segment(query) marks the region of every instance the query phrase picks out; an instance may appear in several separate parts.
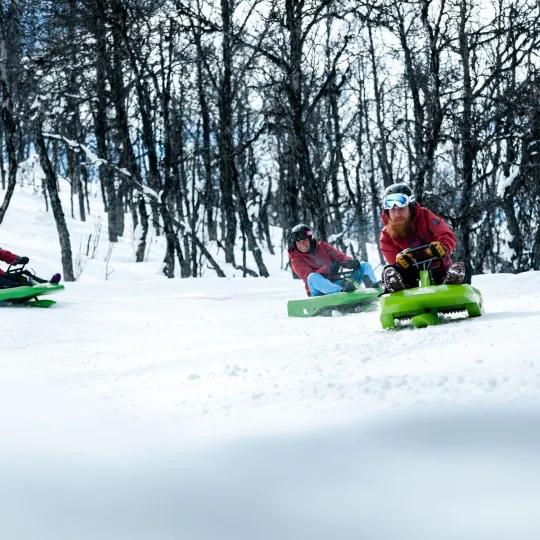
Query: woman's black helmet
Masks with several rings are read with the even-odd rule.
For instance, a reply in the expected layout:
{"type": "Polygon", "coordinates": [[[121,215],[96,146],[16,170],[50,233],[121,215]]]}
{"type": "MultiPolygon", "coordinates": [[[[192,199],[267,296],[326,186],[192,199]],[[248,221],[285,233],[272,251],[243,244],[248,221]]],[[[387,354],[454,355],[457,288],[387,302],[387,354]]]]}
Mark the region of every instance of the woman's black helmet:
{"type": "Polygon", "coordinates": [[[306,225],[302,223],[297,225],[292,229],[290,234],[291,242],[294,243],[299,240],[312,239],[312,232],[311,228],[306,225]]]}

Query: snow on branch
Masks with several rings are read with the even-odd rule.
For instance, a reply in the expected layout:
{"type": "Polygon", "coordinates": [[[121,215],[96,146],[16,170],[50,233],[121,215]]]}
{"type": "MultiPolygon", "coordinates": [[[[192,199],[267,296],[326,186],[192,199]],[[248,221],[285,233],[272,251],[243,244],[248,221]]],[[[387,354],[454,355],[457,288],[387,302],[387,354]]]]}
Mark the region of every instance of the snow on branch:
{"type": "Polygon", "coordinates": [[[131,173],[124,168],[119,168],[106,160],[97,156],[96,154],[85,145],[72,140],[58,134],[48,133],[44,133],[44,138],[58,140],[66,143],[69,148],[75,151],[83,151],[87,158],[87,164],[98,166],[105,165],[113,169],[123,175],[130,177],[131,173]]]}

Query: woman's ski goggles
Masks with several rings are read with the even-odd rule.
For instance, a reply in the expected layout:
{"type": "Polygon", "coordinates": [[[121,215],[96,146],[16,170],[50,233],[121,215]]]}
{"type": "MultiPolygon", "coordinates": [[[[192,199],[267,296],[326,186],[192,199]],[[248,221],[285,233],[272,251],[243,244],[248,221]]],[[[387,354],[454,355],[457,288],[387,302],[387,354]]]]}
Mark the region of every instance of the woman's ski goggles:
{"type": "Polygon", "coordinates": [[[291,238],[293,242],[309,239],[312,235],[312,231],[299,231],[291,233],[291,238]]]}
{"type": "Polygon", "coordinates": [[[395,194],[390,194],[386,196],[383,202],[383,209],[391,209],[395,207],[402,208],[409,205],[412,201],[408,195],[397,193],[393,193],[395,194]]]}

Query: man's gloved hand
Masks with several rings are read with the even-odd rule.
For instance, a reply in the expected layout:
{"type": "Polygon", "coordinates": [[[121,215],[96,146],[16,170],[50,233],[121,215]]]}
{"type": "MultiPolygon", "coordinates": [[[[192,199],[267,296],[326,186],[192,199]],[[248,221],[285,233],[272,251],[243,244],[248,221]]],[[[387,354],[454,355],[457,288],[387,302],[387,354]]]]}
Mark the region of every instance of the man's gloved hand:
{"type": "Polygon", "coordinates": [[[447,250],[443,244],[437,241],[430,243],[429,247],[425,251],[428,256],[434,258],[443,258],[447,254],[447,250]]]}
{"type": "Polygon", "coordinates": [[[29,258],[25,256],[21,256],[23,257],[18,257],[14,262],[13,264],[18,264],[25,265],[29,263],[29,258]]]}
{"type": "Polygon", "coordinates": [[[332,276],[337,274],[338,273],[341,266],[341,263],[338,261],[334,261],[329,265],[330,273],[332,276]]]}
{"type": "Polygon", "coordinates": [[[410,253],[402,252],[398,254],[396,258],[396,262],[401,268],[405,270],[409,269],[411,265],[415,263],[415,259],[410,253]]]}
{"type": "Polygon", "coordinates": [[[360,261],[357,260],[357,259],[353,259],[349,261],[347,261],[346,265],[351,269],[355,271],[356,270],[360,268],[360,261]]]}

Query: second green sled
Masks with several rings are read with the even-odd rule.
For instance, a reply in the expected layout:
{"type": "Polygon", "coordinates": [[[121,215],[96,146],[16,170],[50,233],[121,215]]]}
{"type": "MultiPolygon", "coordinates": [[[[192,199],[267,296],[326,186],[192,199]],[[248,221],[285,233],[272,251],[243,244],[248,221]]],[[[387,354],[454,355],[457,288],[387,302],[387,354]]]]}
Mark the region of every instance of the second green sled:
{"type": "MultiPolygon", "coordinates": [[[[295,300],[289,300],[287,306],[289,317],[331,316],[337,313],[339,315],[349,313],[369,311],[375,311],[377,308],[377,300],[381,292],[378,288],[364,288],[359,286],[354,292],[341,292],[295,300]]],[[[346,278],[350,278],[352,272],[342,270],[339,277],[346,278]]]]}
{"type": "Polygon", "coordinates": [[[37,284],[33,286],[23,286],[6,288],[0,289],[0,304],[7,305],[11,304],[24,305],[30,307],[39,307],[43,308],[50,307],[56,303],[54,300],[46,299],[42,299],[41,296],[54,294],[64,290],[64,285],[58,284],[45,283],[43,284],[37,284]]]}
{"type": "Polygon", "coordinates": [[[48,308],[57,303],[53,300],[49,299],[42,299],[41,296],[54,294],[64,290],[64,285],[56,283],[42,282],[37,282],[35,277],[32,285],[17,285],[17,281],[21,276],[30,274],[24,274],[24,265],[14,263],[10,264],[4,275],[9,279],[0,285],[0,305],[22,305],[32,307],[48,308]]]}
{"type": "MultiPolygon", "coordinates": [[[[458,312],[466,312],[469,317],[477,317],[483,315],[483,299],[480,291],[469,284],[451,285],[437,285],[432,282],[430,270],[436,269],[430,265],[438,259],[428,259],[417,264],[419,271],[419,287],[399,291],[381,295],[379,300],[381,325],[383,329],[394,328],[396,319],[410,319],[412,324],[416,328],[422,328],[440,323],[439,314],[458,312]]],[[[426,245],[406,251],[411,253],[429,247],[426,245]]]]}

